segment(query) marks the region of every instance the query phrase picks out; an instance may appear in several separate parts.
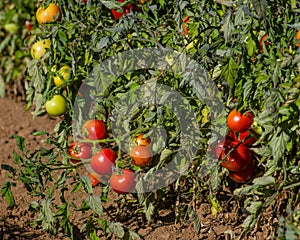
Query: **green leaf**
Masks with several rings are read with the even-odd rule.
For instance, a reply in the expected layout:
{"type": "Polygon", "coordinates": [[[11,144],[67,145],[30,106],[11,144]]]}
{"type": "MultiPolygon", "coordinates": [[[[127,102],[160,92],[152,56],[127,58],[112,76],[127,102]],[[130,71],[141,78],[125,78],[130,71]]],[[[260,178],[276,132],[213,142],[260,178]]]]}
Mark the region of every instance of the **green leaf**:
{"type": "Polygon", "coordinates": [[[94,212],[100,216],[103,215],[103,210],[101,198],[98,196],[89,196],[85,201],[87,202],[89,206],[94,212]]]}
{"type": "Polygon", "coordinates": [[[4,182],[1,189],[2,197],[4,197],[9,206],[11,207],[15,205],[15,200],[11,190],[12,185],[14,188],[16,185],[15,183],[9,182],[4,182]]]}
{"type": "Polygon", "coordinates": [[[279,128],[275,134],[273,136],[269,144],[271,146],[272,150],[272,154],[275,162],[277,162],[281,157],[284,153],[288,142],[290,139],[290,138],[285,132],[283,129],[279,128]]]}
{"type": "Polygon", "coordinates": [[[81,181],[82,181],[85,188],[85,189],[89,195],[92,195],[93,194],[93,190],[92,187],[91,182],[88,176],[83,176],[81,177],[81,181]]]}
{"type": "Polygon", "coordinates": [[[255,216],[256,216],[261,212],[263,204],[261,201],[257,201],[259,202],[252,202],[250,206],[246,208],[247,210],[248,211],[255,216]]]}
{"type": "Polygon", "coordinates": [[[238,66],[236,62],[235,62],[233,58],[230,58],[227,64],[223,66],[221,74],[221,77],[223,77],[229,85],[232,89],[238,77],[238,66]]]}
{"type": "Polygon", "coordinates": [[[16,143],[19,150],[24,151],[25,149],[25,138],[20,136],[15,135],[12,137],[16,139],[16,143]]]}
{"type": "Polygon", "coordinates": [[[8,171],[14,175],[16,174],[16,169],[15,169],[9,165],[3,164],[1,164],[1,168],[4,170],[8,171]]]}
{"type": "Polygon", "coordinates": [[[253,181],[254,185],[263,186],[274,185],[276,182],[275,178],[271,176],[262,176],[264,177],[255,178],[253,181]]]}
{"type": "Polygon", "coordinates": [[[125,233],[124,228],[123,228],[121,223],[117,222],[111,222],[109,225],[109,230],[117,237],[121,239],[124,237],[125,233]]]}
{"type": "Polygon", "coordinates": [[[221,30],[224,34],[225,41],[228,42],[231,37],[232,33],[234,29],[234,25],[231,19],[232,15],[231,16],[231,12],[228,11],[228,14],[226,16],[224,20],[224,24],[221,26],[221,30]]]}
{"type": "Polygon", "coordinates": [[[195,230],[196,230],[197,234],[199,234],[201,229],[201,223],[197,213],[195,211],[191,205],[189,205],[187,209],[187,212],[189,216],[193,221],[195,230]]]}
{"type": "Polygon", "coordinates": [[[4,97],[5,95],[5,83],[3,78],[1,74],[0,77],[0,97],[4,97]]]}

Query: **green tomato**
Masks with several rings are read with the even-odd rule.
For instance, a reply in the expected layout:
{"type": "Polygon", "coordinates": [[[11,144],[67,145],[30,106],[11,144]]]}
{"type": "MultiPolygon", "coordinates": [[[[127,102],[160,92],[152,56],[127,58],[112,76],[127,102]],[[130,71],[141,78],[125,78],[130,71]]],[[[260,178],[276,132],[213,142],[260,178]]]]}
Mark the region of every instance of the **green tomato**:
{"type": "Polygon", "coordinates": [[[36,59],[39,60],[40,60],[42,56],[46,53],[46,48],[50,48],[51,43],[49,39],[46,39],[38,41],[36,43],[35,42],[31,48],[31,56],[36,59]]]}
{"type": "Polygon", "coordinates": [[[9,24],[6,24],[5,23],[4,28],[8,33],[12,34],[17,33],[18,29],[19,31],[19,26],[13,23],[7,23],[9,24]]]}
{"type": "Polygon", "coordinates": [[[45,107],[48,114],[52,116],[59,116],[63,114],[67,111],[67,104],[66,100],[63,96],[59,95],[54,95],[52,99],[46,102],[45,107]]]}
{"type": "Polygon", "coordinates": [[[250,38],[247,43],[247,52],[249,57],[252,57],[255,53],[256,49],[256,45],[255,41],[251,38],[250,38]]]}

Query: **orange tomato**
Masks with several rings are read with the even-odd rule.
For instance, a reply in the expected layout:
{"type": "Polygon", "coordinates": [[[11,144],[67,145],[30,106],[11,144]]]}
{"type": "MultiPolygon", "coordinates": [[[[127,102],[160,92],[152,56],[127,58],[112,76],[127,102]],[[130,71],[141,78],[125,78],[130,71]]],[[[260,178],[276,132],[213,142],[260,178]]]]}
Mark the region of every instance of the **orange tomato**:
{"type": "Polygon", "coordinates": [[[42,25],[45,23],[54,22],[52,21],[56,20],[60,21],[61,17],[61,13],[60,8],[56,5],[52,3],[51,2],[47,8],[42,7],[38,8],[37,12],[36,13],[36,17],[39,24],[42,25]]]}
{"type": "Polygon", "coordinates": [[[300,47],[300,29],[299,29],[296,34],[296,46],[300,47]]]}
{"type": "Polygon", "coordinates": [[[144,137],[144,134],[139,134],[141,135],[138,135],[135,139],[136,144],[142,146],[146,146],[150,144],[151,143],[151,139],[148,137],[144,137]]]}

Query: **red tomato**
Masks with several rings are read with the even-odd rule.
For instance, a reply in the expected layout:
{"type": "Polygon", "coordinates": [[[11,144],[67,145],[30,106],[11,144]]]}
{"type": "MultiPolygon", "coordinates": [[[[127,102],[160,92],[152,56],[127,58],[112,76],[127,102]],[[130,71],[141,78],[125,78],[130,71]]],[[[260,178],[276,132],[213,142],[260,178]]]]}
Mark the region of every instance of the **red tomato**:
{"type": "Polygon", "coordinates": [[[72,158],[69,159],[70,163],[72,164],[76,164],[82,161],[78,159],[87,159],[91,158],[91,149],[90,144],[82,142],[78,143],[76,142],[72,142],[74,143],[71,143],[68,149],[68,153],[72,158]]]}
{"type": "Polygon", "coordinates": [[[98,185],[100,182],[100,177],[97,173],[93,172],[91,173],[89,173],[88,176],[89,177],[91,181],[91,185],[94,187],[98,185]]]}
{"type": "Polygon", "coordinates": [[[30,22],[31,21],[26,20],[25,23],[28,33],[29,32],[32,30],[32,26],[30,22]]]}
{"type": "Polygon", "coordinates": [[[259,52],[262,53],[263,51],[263,44],[267,45],[271,45],[273,43],[269,41],[266,41],[267,37],[268,37],[268,33],[267,33],[263,35],[259,43],[259,52]]]}
{"type": "Polygon", "coordinates": [[[114,191],[120,194],[128,193],[128,192],[132,191],[135,185],[135,176],[134,172],[128,169],[123,169],[121,174],[120,175],[116,172],[113,173],[110,179],[110,185],[114,191]]]}
{"type": "Polygon", "coordinates": [[[241,112],[237,112],[236,109],[233,109],[229,114],[227,118],[227,123],[229,128],[234,132],[242,132],[248,130],[251,126],[254,120],[253,118],[253,114],[250,112],[243,114],[241,112]]]}
{"type": "MultiPolygon", "coordinates": [[[[251,136],[251,134],[250,130],[245,130],[247,131],[241,132],[239,134],[239,139],[241,142],[244,141],[243,144],[249,146],[255,143],[257,139],[255,137],[251,136]]],[[[251,131],[254,131],[252,128],[251,131]]]]}
{"type": "Polygon", "coordinates": [[[116,159],[116,155],[114,151],[108,148],[103,148],[100,152],[93,156],[90,163],[93,170],[97,173],[101,175],[108,175],[112,173],[114,165],[116,159]]]}
{"type": "Polygon", "coordinates": [[[234,181],[237,182],[241,183],[246,182],[249,180],[250,180],[254,173],[255,167],[254,161],[252,160],[248,166],[248,167],[241,171],[234,172],[230,172],[228,176],[234,181]]]}
{"type": "Polygon", "coordinates": [[[189,23],[189,16],[187,16],[183,19],[182,26],[183,30],[182,34],[188,35],[189,31],[188,33],[187,23],[189,23]]]}
{"type": "Polygon", "coordinates": [[[151,141],[150,137],[144,137],[144,134],[139,134],[141,135],[138,135],[135,139],[136,144],[142,146],[146,146],[150,144],[151,142],[151,141]]]}
{"type": "Polygon", "coordinates": [[[223,159],[229,152],[231,152],[227,158],[223,161],[222,161],[221,165],[231,171],[239,171],[243,170],[249,165],[252,160],[252,156],[251,152],[248,147],[242,144],[239,144],[239,142],[235,142],[228,140],[223,141],[219,142],[216,148],[216,155],[219,160],[223,159]]]}
{"type": "Polygon", "coordinates": [[[148,164],[152,161],[152,153],[151,149],[147,146],[145,146],[139,145],[141,146],[136,146],[130,151],[130,155],[133,160],[133,163],[137,166],[144,166],[148,164]]]}
{"type": "Polygon", "coordinates": [[[83,137],[87,139],[94,140],[100,140],[105,138],[107,134],[105,123],[101,120],[94,119],[90,119],[85,122],[82,128],[83,137]]]}
{"type": "MultiPolygon", "coordinates": [[[[122,7],[122,11],[119,11],[119,8],[118,10],[112,9],[111,10],[112,17],[117,21],[118,20],[124,15],[124,16],[128,14],[131,10],[134,10],[134,6],[131,4],[127,4],[126,6],[122,7]]],[[[123,0],[117,0],[122,3],[123,2],[125,1],[123,0]]]]}

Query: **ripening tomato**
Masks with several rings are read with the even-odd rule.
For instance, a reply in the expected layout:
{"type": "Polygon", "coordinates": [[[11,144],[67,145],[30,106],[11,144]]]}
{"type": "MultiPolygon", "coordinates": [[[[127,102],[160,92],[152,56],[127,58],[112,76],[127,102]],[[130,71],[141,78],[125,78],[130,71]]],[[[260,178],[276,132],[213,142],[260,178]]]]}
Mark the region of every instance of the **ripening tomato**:
{"type": "Polygon", "coordinates": [[[54,95],[52,99],[47,101],[45,104],[45,107],[48,114],[52,116],[59,116],[64,114],[67,110],[67,102],[65,98],[63,96],[59,95],[54,95]]]}
{"type": "Polygon", "coordinates": [[[42,7],[38,8],[37,12],[36,13],[36,18],[39,24],[42,25],[46,23],[49,23],[55,21],[55,20],[60,21],[61,19],[61,12],[59,7],[53,3],[50,3],[48,7],[46,8],[42,7]]]}
{"type": "Polygon", "coordinates": [[[50,40],[48,39],[43,39],[45,40],[40,40],[33,44],[31,48],[31,56],[34,58],[38,60],[40,60],[45,53],[47,48],[49,49],[51,44],[50,40]]]}
{"type": "Polygon", "coordinates": [[[57,68],[55,64],[51,69],[51,71],[56,73],[54,77],[53,76],[53,81],[56,86],[59,86],[64,88],[66,86],[66,82],[70,77],[71,71],[71,67],[67,65],[63,65],[57,72],[56,68],[57,68]]]}
{"type": "Polygon", "coordinates": [[[128,193],[132,191],[135,185],[135,173],[132,171],[128,169],[123,169],[121,174],[116,173],[118,172],[113,172],[113,173],[110,179],[110,185],[114,191],[120,194],[123,194],[128,193]]]}
{"type": "Polygon", "coordinates": [[[93,173],[89,173],[88,176],[90,178],[92,187],[93,187],[97,186],[100,182],[100,175],[95,172],[91,172],[93,173]]]}
{"type": "Polygon", "coordinates": [[[100,140],[105,138],[107,134],[105,123],[101,120],[95,119],[90,119],[85,122],[82,128],[83,139],[84,138],[92,140],[100,140]]]}
{"type": "Polygon", "coordinates": [[[77,143],[78,142],[75,142],[71,143],[68,149],[68,153],[72,158],[69,159],[70,163],[72,164],[76,164],[81,162],[81,160],[87,159],[91,158],[92,154],[91,153],[91,145],[88,143],[83,142],[77,143]]]}
{"type": "Polygon", "coordinates": [[[138,135],[135,139],[135,143],[138,145],[142,146],[146,146],[150,145],[151,141],[150,137],[144,137],[144,134],[142,134],[138,135]]]}
{"type": "Polygon", "coordinates": [[[141,145],[137,145],[139,146],[135,146],[130,152],[130,155],[132,159],[134,164],[137,166],[144,166],[148,164],[152,161],[152,152],[150,148],[151,147],[141,145]]]}
{"type": "Polygon", "coordinates": [[[116,155],[114,151],[108,148],[103,148],[100,152],[92,156],[92,158],[90,163],[93,170],[97,173],[101,175],[108,175],[112,173],[115,161],[116,161],[116,155]]]}
{"type": "Polygon", "coordinates": [[[300,47],[300,29],[299,29],[296,34],[296,46],[300,47]]]}
{"type": "Polygon", "coordinates": [[[244,114],[240,113],[242,112],[237,112],[236,109],[233,109],[229,114],[227,118],[227,123],[229,128],[234,132],[242,132],[248,130],[251,126],[254,120],[253,115],[251,112],[248,112],[244,114]]]}
{"type": "Polygon", "coordinates": [[[230,155],[224,160],[221,163],[222,166],[231,171],[239,171],[243,170],[249,165],[252,160],[252,156],[251,152],[248,147],[238,142],[233,141],[229,140],[224,140],[226,141],[220,141],[217,146],[215,152],[216,150],[216,155],[219,160],[221,160],[228,154],[230,155]]]}
{"type": "Polygon", "coordinates": [[[234,181],[236,182],[243,183],[248,181],[249,180],[250,180],[254,173],[255,167],[254,161],[252,160],[247,167],[243,170],[242,171],[230,172],[228,176],[234,181]]]}
{"type": "MultiPolygon", "coordinates": [[[[113,18],[117,21],[118,20],[124,15],[124,16],[128,14],[130,11],[134,9],[134,6],[131,4],[127,4],[126,6],[122,7],[122,11],[121,9],[115,10],[116,9],[111,9],[111,13],[113,18]]],[[[117,0],[122,3],[123,2],[125,1],[123,0],[117,0]]]]}

